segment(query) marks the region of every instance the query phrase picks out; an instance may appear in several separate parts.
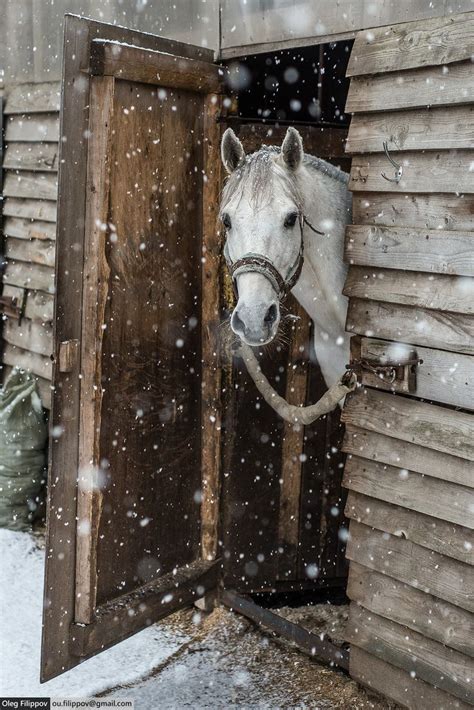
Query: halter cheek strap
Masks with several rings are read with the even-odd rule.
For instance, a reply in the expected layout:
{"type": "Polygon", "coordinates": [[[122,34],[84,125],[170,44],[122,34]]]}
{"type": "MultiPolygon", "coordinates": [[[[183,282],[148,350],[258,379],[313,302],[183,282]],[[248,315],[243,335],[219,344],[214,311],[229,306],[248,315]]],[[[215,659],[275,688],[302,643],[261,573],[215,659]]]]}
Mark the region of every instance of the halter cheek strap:
{"type": "Polygon", "coordinates": [[[315,229],[309,222],[304,215],[300,215],[300,221],[301,238],[300,249],[297,257],[284,278],[269,258],[257,253],[249,252],[239,259],[234,262],[231,261],[227,241],[224,247],[224,255],[233,283],[235,295],[238,297],[236,282],[237,276],[247,272],[261,273],[271,284],[280,299],[286,297],[295,285],[300,276],[304,261],[303,225],[306,224],[316,233],[321,235],[325,234],[315,229]]]}

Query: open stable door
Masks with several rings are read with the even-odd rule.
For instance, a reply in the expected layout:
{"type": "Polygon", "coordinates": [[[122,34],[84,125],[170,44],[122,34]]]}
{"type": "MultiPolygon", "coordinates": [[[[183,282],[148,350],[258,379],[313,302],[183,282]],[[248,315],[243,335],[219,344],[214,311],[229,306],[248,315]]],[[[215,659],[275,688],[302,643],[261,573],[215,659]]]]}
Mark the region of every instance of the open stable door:
{"type": "Polygon", "coordinates": [[[47,680],[196,599],[216,585],[218,452],[219,382],[213,339],[219,319],[219,237],[216,226],[220,180],[220,68],[213,64],[211,51],[69,15],[66,19],[57,249],[57,291],[51,457],[49,477],[48,528],[42,661],[42,680],[47,680]]]}

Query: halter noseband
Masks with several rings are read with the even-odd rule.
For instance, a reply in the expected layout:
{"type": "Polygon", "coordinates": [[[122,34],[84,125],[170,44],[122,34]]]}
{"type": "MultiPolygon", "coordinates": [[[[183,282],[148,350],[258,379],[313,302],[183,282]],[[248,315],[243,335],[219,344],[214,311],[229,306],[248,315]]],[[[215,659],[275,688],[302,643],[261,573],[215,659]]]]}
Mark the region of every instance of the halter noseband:
{"type": "Polygon", "coordinates": [[[325,235],[313,227],[304,215],[300,214],[299,219],[301,234],[301,239],[300,248],[296,260],[289,269],[284,278],[269,258],[261,254],[249,252],[233,263],[230,258],[227,242],[224,247],[224,255],[233,283],[234,290],[236,297],[238,297],[237,286],[237,276],[243,273],[252,272],[261,273],[271,284],[280,299],[285,298],[298,281],[304,262],[304,245],[303,232],[304,224],[308,225],[313,232],[320,235],[325,235]]]}

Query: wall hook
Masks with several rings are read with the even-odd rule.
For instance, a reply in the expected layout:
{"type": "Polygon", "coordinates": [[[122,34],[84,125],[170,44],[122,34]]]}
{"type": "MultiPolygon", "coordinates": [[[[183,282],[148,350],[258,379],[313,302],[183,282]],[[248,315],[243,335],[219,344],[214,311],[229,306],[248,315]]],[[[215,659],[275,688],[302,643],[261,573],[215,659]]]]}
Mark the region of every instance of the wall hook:
{"type": "Polygon", "coordinates": [[[390,182],[394,182],[398,184],[402,178],[403,172],[403,166],[397,163],[391,156],[389,152],[388,147],[387,141],[383,141],[383,146],[385,155],[394,168],[395,170],[395,174],[393,178],[388,177],[382,172],[381,174],[383,178],[390,182]]]}

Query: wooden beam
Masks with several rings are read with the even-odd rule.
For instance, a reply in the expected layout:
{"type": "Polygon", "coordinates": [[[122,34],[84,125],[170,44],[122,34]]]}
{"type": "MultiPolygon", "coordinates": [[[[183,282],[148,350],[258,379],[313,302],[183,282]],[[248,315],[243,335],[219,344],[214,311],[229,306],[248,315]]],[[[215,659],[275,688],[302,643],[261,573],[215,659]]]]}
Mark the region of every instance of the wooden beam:
{"type": "Polygon", "coordinates": [[[368,611],[356,604],[350,604],[349,624],[346,629],[346,640],[388,663],[417,676],[434,687],[439,688],[468,703],[474,700],[471,678],[472,672],[472,662],[465,655],[404,626],[368,611]]]}
{"type": "MultiPolygon", "coordinates": [[[[335,158],[348,159],[344,149],[347,136],[347,129],[310,126],[298,126],[297,129],[302,138],[305,152],[314,155],[324,158],[335,158]]],[[[262,144],[281,146],[287,130],[287,126],[265,124],[259,123],[242,123],[236,125],[235,130],[243,144],[246,154],[259,150],[262,144]]]]}
{"type": "Polygon", "coordinates": [[[474,530],[474,489],[451,483],[406,469],[368,460],[352,455],[347,460],[344,473],[343,486],[351,490],[413,511],[417,511],[433,518],[450,522],[474,530]]]}
{"type": "Polygon", "coordinates": [[[472,93],[474,89],[474,79],[471,60],[451,65],[449,69],[443,66],[415,69],[411,71],[399,71],[367,77],[353,77],[351,80],[345,110],[350,113],[397,110],[408,108],[455,105],[456,104],[466,104],[472,102],[472,93]]]}
{"type": "Polygon", "coordinates": [[[474,612],[474,599],[472,592],[474,585],[474,567],[427,549],[408,540],[376,530],[352,520],[350,524],[349,537],[346,554],[349,560],[386,575],[460,607],[470,612],[474,612]]]}
{"type": "Polygon", "coordinates": [[[343,451],[350,454],[354,454],[369,459],[412,470],[451,482],[474,488],[474,478],[472,474],[472,463],[467,460],[418,445],[407,440],[394,438],[390,429],[384,429],[383,422],[377,431],[368,431],[351,424],[346,424],[343,451]]]}
{"type": "MultiPolygon", "coordinates": [[[[382,174],[393,176],[392,168],[383,153],[357,155],[352,158],[349,186],[351,191],[378,192],[388,193],[401,196],[404,206],[408,204],[410,197],[405,193],[425,193],[417,198],[422,202],[428,199],[426,195],[432,193],[445,193],[436,197],[438,201],[447,199],[446,194],[452,193],[451,202],[455,196],[458,207],[463,208],[459,195],[464,193],[471,195],[474,191],[470,173],[471,151],[462,150],[454,151],[441,151],[414,152],[404,151],[396,154],[396,159],[403,169],[403,174],[399,183],[391,182],[385,179],[382,174]]],[[[405,216],[401,210],[394,225],[403,226],[410,213],[405,216]]],[[[384,209],[390,215],[390,205],[384,195],[384,209]]],[[[441,222],[438,228],[447,229],[446,222],[441,222]]],[[[472,230],[472,223],[468,222],[464,229],[472,230]]],[[[409,226],[416,226],[409,222],[409,226]]]]}
{"type": "Polygon", "coordinates": [[[412,22],[401,23],[388,27],[380,27],[367,32],[359,32],[354,43],[346,75],[355,76],[363,74],[375,74],[428,66],[432,67],[469,59],[474,52],[473,38],[474,34],[474,18],[471,12],[449,15],[412,22]]]}
{"type": "Polygon", "coordinates": [[[444,453],[474,461],[474,419],[471,415],[408,398],[375,391],[370,389],[366,389],[348,398],[341,417],[345,423],[387,435],[391,437],[423,446],[444,453]]]}
{"type": "Polygon", "coordinates": [[[346,331],[360,335],[367,335],[382,339],[391,340],[395,339],[400,342],[462,353],[469,355],[474,354],[474,316],[381,302],[352,298],[349,303],[346,324],[346,331]]]}
{"type": "Polygon", "coordinates": [[[436,192],[432,194],[396,194],[392,192],[379,193],[375,192],[354,192],[352,206],[353,214],[353,223],[360,224],[406,227],[428,229],[459,230],[472,231],[472,215],[474,211],[474,194],[449,194],[436,192]]]}
{"type": "Polygon", "coordinates": [[[470,710],[471,706],[463,702],[449,694],[394,666],[355,646],[351,649],[350,664],[350,674],[353,679],[362,684],[399,704],[412,710],[432,710],[436,709],[451,710],[470,710]]]}
{"type": "MultiPolygon", "coordinates": [[[[474,143],[474,106],[439,107],[428,110],[415,109],[411,110],[366,114],[355,114],[350,125],[346,146],[347,153],[383,153],[383,143],[388,140],[388,146],[395,158],[398,151],[442,149],[448,150],[470,148],[474,143]]],[[[389,164],[385,158],[387,169],[389,164]]]]}
{"type": "Polygon", "coordinates": [[[369,611],[406,626],[423,635],[469,656],[474,658],[474,649],[472,641],[474,634],[474,616],[469,612],[383,574],[366,568],[352,561],[350,568],[347,592],[349,598],[369,611]]]}
{"type": "MultiPolygon", "coordinates": [[[[417,544],[468,564],[474,565],[474,539],[473,524],[466,528],[466,520],[460,526],[436,517],[434,512],[427,515],[417,512],[414,504],[402,508],[403,503],[395,504],[385,502],[388,496],[369,493],[365,495],[359,492],[358,480],[354,482],[354,476],[349,474],[350,481],[342,483],[350,489],[345,509],[345,515],[349,518],[391,534],[410,540],[417,544]]],[[[468,491],[471,498],[474,493],[472,488],[468,491]]],[[[473,514],[469,513],[468,519],[472,522],[473,514]]],[[[411,476],[419,476],[411,472],[411,476]]]]}
{"type": "Polygon", "coordinates": [[[224,69],[208,62],[195,59],[190,59],[150,49],[145,50],[141,48],[99,39],[95,39],[91,45],[91,74],[112,76],[118,79],[154,84],[158,86],[170,87],[174,90],[182,89],[206,93],[218,92],[220,88],[221,78],[224,74],[224,69]],[[146,62],[143,55],[147,57],[146,62]]]}

